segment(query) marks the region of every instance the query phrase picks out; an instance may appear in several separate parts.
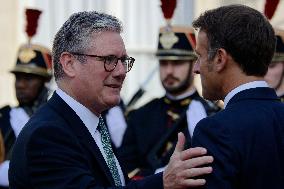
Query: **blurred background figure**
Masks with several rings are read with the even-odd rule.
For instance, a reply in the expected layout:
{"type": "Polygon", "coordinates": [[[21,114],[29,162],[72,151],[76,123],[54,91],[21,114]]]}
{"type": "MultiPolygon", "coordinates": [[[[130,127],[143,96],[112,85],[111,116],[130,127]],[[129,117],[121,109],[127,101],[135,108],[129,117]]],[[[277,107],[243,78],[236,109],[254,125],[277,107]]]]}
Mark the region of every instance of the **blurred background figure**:
{"type": "Polygon", "coordinates": [[[41,12],[33,9],[26,9],[27,23],[26,32],[28,36],[28,43],[21,46],[19,49],[15,66],[11,71],[15,76],[15,85],[16,97],[18,101],[18,106],[14,107],[6,106],[0,109],[0,128],[3,136],[4,150],[4,160],[0,165],[0,188],[8,188],[9,185],[8,180],[8,174],[9,162],[14,143],[21,130],[25,124],[33,114],[41,105],[47,101],[48,94],[48,90],[46,86],[47,82],[49,82],[51,78],[51,55],[50,50],[42,46],[33,44],[31,43],[31,39],[36,32],[38,19],[41,12]]]}
{"type": "Polygon", "coordinates": [[[178,132],[183,132],[187,138],[186,145],[188,148],[191,142],[191,138],[196,124],[199,120],[213,113],[219,109],[211,103],[210,104],[199,95],[193,83],[194,76],[192,70],[193,65],[197,55],[194,54],[195,40],[194,30],[190,27],[178,26],[172,26],[170,22],[175,6],[174,1],[162,1],[162,9],[168,25],[160,29],[158,43],[158,48],[156,54],[159,61],[159,70],[161,83],[166,92],[165,96],[154,99],[145,105],[135,110],[129,112],[127,119],[128,126],[123,139],[122,145],[119,149],[119,153],[131,178],[138,179],[156,172],[162,171],[169,161],[170,156],[172,155],[177,138],[178,132]]]}
{"type": "Polygon", "coordinates": [[[284,30],[275,29],[276,39],[276,48],[274,56],[270,65],[269,66],[267,74],[265,76],[265,80],[268,82],[269,86],[275,89],[277,94],[280,98],[283,103],[284,101],[284,30]]]}

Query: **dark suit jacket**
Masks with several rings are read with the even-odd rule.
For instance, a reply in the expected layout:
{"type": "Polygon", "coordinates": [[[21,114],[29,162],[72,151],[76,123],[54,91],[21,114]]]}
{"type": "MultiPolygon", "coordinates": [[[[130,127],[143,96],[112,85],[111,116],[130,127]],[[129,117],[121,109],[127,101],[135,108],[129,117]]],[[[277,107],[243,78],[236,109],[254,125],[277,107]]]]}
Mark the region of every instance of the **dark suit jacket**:
{"type": "MultiPolygon", "coordinates": [[[[17,139],[10,164],[9,176],[10,186],[13,189],[25,189],[40,188],[53,189],[76,188],[91,188],[114,187],[114,182],[108,168],[100,151],[94,140],[83,123],[73,110],[55,93],[53,97],[31,118],[22,131],[17,139]]],[[[126,188],[162,188],[162,174],[158,174],[141,181],[129,182],[126,188]]]]}
{"type": "Polygon", "coordinates": [[[234,96],[229,102],[224,110],[211,117],[206,118],[200,121],[195,129],[193,137],[193,146],[202,146],[208,149],[209,154],[214,156],[213,169],[213,173],[206,177],[207,183],[204,188],[217,189],[284,189],[284,104],[280,102],[273,89],[267,88],[256,88],[242,91],[234,96]]]}

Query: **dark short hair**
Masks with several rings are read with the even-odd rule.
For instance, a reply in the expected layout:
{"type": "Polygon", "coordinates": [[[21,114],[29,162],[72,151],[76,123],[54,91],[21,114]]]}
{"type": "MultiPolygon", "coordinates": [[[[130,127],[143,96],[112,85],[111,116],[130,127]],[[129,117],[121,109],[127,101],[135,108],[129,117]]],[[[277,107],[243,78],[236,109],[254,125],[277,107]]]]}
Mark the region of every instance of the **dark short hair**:
{"type": "Polygon", "coordinates": [[[193,22],[193,26],[195,29],[199,29],[207,34],[208,40],[208,56],[210,60],[216,55],[217,49],[222,48],[226,50],[239,65],[246,75],[263,76],[267,73],[268,66],[272,59],[275,49],[275,40],[276,42],[274,31],[271,25],[264,15],[254,9],[244,5],[229,5],[207,11],[199,17],[193,22]]]}

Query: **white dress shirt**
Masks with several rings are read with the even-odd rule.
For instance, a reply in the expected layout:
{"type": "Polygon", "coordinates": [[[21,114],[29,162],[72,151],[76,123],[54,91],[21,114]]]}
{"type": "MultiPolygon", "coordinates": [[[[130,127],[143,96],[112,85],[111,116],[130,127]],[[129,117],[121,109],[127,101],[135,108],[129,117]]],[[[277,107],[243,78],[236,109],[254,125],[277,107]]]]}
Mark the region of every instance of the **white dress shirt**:
{"type": "MultiPolygon", "coordinates": [[[[70,96],[60,89],[58,88],[56,91],[57,94],[72,108],[82,121],[87,128],[99,148],[101,153],[106,161],[106,155],[103,149],[102,143],[101,140],[101,135],[97,128],[99,122],[99,118],[87,108],[83,105],[81,104],[70,96]]],[[[121,181],[123,187],[124,185],[125,187],[125,179],[120,165],[116,157],[113,158],[115,158],[116,166],[117,166],[121,181]]]]}
{"type": "Polygon", "coordinates": [[[224,100],[224,107],[225,109],[228,103],[232,98],[234,96],[238,93],[244,90],[253,88],[262,87],[268,87],[268,84],[264,81],[255,81],[247,83],[246,83],[239,86],[234,89],[227,94],[224,100]]]}

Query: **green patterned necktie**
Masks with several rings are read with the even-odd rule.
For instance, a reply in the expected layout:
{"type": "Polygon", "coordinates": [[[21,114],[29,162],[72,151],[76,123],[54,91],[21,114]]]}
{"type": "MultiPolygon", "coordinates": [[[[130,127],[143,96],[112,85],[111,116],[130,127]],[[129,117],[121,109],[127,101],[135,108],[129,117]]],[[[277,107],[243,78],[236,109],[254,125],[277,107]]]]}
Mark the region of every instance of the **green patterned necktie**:
{"type": "Polygon", "coordinates": [[[115,157],[112,149],[110,137],[108,131],[104,122],[103,118],[100,115],[99,119],[99,123],[97,128],[101,135],[101,139],[103,148],[106,156],[106,162],[109,168],[113,178],[116,186],[122,186],[118,170],[117,165],[116,167],[115,157]]]}

